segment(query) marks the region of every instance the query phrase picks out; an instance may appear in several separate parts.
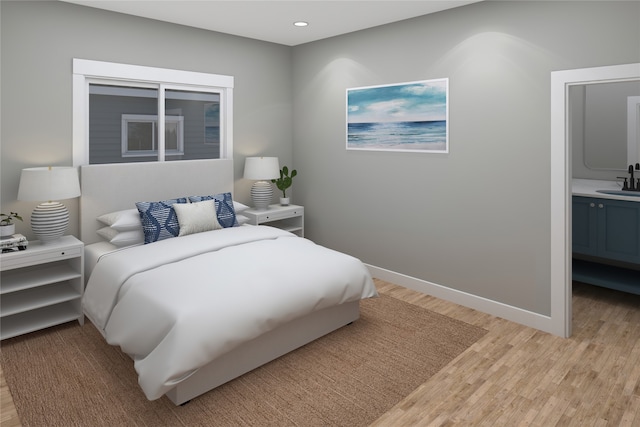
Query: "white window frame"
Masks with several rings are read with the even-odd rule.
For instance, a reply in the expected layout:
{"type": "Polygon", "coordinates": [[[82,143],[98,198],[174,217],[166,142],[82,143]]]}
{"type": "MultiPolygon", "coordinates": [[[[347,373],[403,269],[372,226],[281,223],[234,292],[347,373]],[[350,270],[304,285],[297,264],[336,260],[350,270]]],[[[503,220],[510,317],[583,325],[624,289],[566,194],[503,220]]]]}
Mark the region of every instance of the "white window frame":
{"type": "Polygon", "coordinates": [[[89,83],[107,83],[116,81],[136,83],[141,86],[158,88],[158,161],[165,161],[164,145],[165,101],[164,90],[169,89],[204,91],[214,91],[220,94],[220,158],[233,159],[233,94],[234,78],[229,76],[160,68],[114,63],[73,58],[73,129],[72,133],[73,145],[73,166],[89,165],[89,83]]]}
{"type": "MultiPolygon", "coordinates": [[[[121,152],[123,157],[135,157],[158,156],[158,139],[155,133],[158,127],[158,116],[154,115],[123,114],[121,120],[122,125],[121,144],[122,149],[121,152]],[[151,123],[157,126],[152,126],[152,150],[129,150],[128,139],[128,127],[129,123],[151,123]]],[[[167,149],[163,150],[166,156],[184,155],[184,116],[165,116],[165,123],[177,124],[177,149],[167,149]]]]}

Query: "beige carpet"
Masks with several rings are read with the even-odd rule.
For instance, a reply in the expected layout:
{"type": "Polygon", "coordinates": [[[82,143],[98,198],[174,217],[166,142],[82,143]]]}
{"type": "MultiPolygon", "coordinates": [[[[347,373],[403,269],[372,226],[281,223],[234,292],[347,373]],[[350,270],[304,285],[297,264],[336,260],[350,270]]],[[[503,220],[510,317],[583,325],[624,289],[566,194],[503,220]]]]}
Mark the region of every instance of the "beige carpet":
{"type": "Polygon", "coordinates": [[[185,406],[176,407],[166,397],[148,402],[139,388],[131,360],[114,347],[107,345],[94,327],[88,322],[84,327],[71,323],[2,342],[1,364],[23,426],[241,426],[365,426],[375,420],[485,334],[485,330],[383,295],[361,303],[361,318],[355,323],[326,336],[193,400],[185,406]]]}

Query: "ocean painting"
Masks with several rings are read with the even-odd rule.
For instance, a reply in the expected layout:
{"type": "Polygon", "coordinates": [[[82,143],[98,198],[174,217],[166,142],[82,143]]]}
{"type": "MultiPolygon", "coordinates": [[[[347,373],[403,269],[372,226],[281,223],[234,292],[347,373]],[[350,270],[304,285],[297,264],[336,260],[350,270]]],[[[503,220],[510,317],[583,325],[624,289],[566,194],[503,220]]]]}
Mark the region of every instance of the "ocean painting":
{"type": "Polygon", "coordinates": [[[448,153],[448,79],[438,79],[425,81],[347,89],[347,149],[354,150],[403,151],[437,153],[448,153]]]}

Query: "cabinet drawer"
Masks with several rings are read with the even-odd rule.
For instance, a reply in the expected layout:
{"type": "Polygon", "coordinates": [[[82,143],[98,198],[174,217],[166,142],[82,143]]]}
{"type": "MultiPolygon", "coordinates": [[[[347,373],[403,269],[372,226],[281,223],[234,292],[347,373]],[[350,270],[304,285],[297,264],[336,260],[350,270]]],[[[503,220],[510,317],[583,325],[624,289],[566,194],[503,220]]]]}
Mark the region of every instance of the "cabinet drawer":
{"type": "Polygon", "coordinates": [[[30,253],[28,248],[24,251],[16,252],[9,254],[4,254],[2,258],[2,271],[17,268],[39,264],[45,262],[51,262],[80,257],[83,251],[82,245],[77,247],[63,249],[57,248],[53,248],[50,250],[40,250],[30,253]]]}
{"type": "Polygon", "coordinates": [[[267,213],[262,216],[262,221],[271,221],[283,219],[302,215],[303,209],[293,209],[292,210],[271,212],[267,213]]]}

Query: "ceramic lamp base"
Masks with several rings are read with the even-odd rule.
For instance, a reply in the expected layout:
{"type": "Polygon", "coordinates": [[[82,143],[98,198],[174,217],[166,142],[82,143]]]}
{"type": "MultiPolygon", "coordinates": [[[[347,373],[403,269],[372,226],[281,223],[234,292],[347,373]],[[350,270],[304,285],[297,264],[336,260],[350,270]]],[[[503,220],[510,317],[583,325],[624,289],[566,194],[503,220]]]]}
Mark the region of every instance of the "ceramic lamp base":
{"type": "Polygon", "coordinates": [[[252,185],[250,193],[254,205],[257,210],[266,210],[270,204],[273,196],[273,189],[271,183],[266,181],[257,181],[252,185]]]}
{"type": "Polygon", "coordinates": [[[69,212],[64,204],[57,202],[46,202],[38,205],[31,214],[31,224],[32,230],[38,240],[44,243],[56,240],[63,236],[69,225],[69,212]]]}

